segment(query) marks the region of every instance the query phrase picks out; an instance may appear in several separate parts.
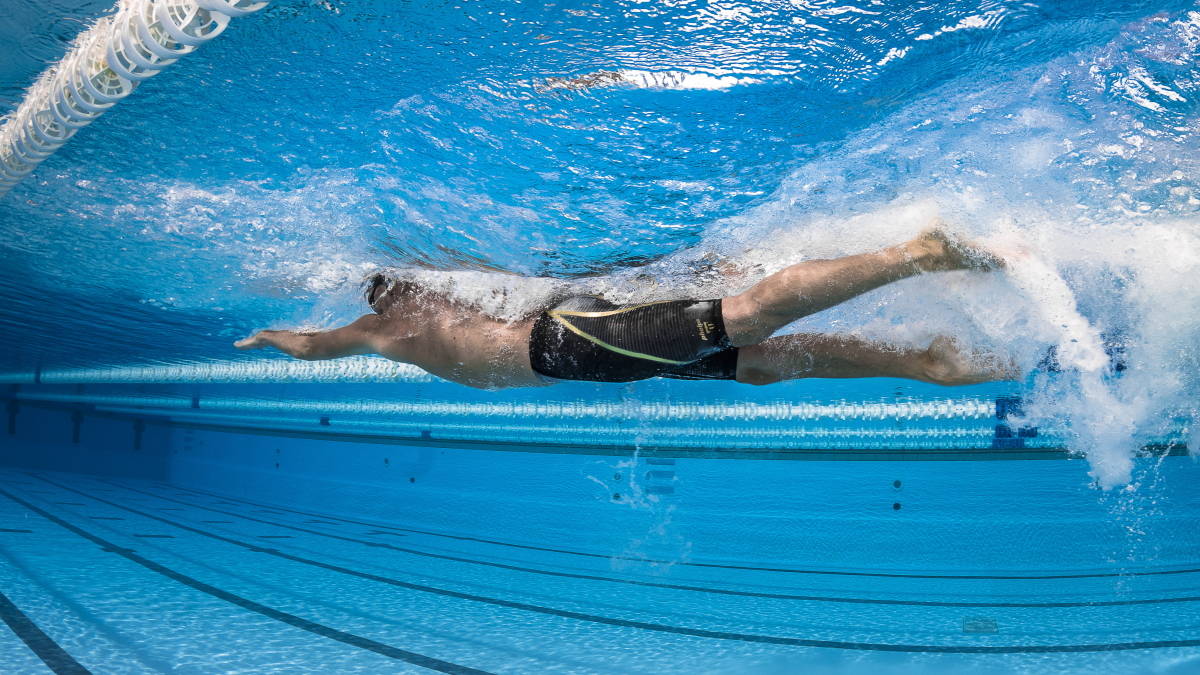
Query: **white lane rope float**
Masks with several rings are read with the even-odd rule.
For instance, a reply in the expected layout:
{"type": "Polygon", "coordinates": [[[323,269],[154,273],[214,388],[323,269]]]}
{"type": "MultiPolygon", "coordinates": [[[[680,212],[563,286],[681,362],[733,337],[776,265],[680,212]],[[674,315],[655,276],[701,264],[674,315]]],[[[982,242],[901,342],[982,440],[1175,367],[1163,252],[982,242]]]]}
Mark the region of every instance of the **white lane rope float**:
{"type": "Polygon", "coordinates": [[[135,90],[139,84],[222,33],[232,18],[254,13],[267,5],[269,0],[120,0],[114,13],[101,18],[77,37],[62,60],[45,70],[28,91],[17,109],[6,117],[0,132],[0,197],[8,191],[83,128],[135,90]]]}
{"type": "MultiPolygon", "coordinates": [[[[423,416],[450,417],[553,419],[598,419],[644,421],[680,420],[789,422],[808,421],[839,422],[883,422],[933,420],[985,422],[994,416],[995,401],[979,398],[916,400],[904,402],[843,401],[811,402],[679,401],[668,403],[657,401],[597,401],[592,399],[550,400],[536,402],[435,400],[312,400],[276,400],[248,397],[169,395],[155,396],[140,395],[19,391],[11,396],[17,400],[129,407],[136,406],[165,409],[286,414],[334,414],[358,416],[384,416],[392,419],[423,416]]],[[[42,380],[48,383],[71,381],[64,379],[42,380]]]]}
{"type": "Polygon", "coordinates": [[[433,377],[418,367],[375,357],[362,356],[328,361],[299,361],[287,359],[267,359],[224,361],[206,361],[176,364],[152,364],[88,368],[40,369],[34,371],[0,373],[0,384],[65,384],[222,383],[262,383],[339,382],[343,383],[390,382],[424,383],[434,381],[433,377]]]}

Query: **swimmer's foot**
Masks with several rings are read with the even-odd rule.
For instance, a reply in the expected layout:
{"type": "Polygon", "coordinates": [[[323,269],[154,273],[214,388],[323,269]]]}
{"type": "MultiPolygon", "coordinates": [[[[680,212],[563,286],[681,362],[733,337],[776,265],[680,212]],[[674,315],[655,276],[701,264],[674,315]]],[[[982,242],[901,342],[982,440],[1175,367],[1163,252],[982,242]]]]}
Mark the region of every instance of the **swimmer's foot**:
{"type": "Polygon", "coordinates": [[[964,351],[953,338],[940,336],[934,339],[921,357],[921,380],[937,384],[951,386],[974,384],[993,381],[1017,380],[1021,378],[1022,373],[1015,363],[1010,360],[994,354],[969,353],[964,351]]]}
{"type": "Polygon", "coordinates": [[[913,258],[923,271],[975,270],[985,271],[1004,268],[1004,260],[982,246],[968,241],[951,232],[944,222],[937,220],[907,245],[913,252],[913,258]]]}

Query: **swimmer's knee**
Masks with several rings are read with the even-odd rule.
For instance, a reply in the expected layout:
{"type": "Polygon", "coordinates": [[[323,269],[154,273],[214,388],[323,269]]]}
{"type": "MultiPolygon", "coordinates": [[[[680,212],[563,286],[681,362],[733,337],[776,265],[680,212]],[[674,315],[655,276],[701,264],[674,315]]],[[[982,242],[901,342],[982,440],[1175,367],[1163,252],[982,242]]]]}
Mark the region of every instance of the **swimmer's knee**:
{"type": "Polygon", "coordinates": [[[771,316],[761,310],[761,301],[754,297],[753,289],[740,295],[727,297],[722,300],[722,318],[728,338],[735,346],[744,347],[758,344],[770,337],[776,328],[786,322],[771,316]]]}

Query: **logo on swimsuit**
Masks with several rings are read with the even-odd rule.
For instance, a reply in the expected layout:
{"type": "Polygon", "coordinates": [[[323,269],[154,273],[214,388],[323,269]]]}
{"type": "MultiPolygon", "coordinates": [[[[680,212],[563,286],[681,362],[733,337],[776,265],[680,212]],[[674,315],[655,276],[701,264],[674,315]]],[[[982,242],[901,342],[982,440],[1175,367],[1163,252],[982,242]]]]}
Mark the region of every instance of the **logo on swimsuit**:
{"type": "Polygon", "coordinates": [[[711,322],[697,320],[698,334],[701,340],[707,341],[711,341],[711,334],[715,329],[715,324],[711,322]]]}

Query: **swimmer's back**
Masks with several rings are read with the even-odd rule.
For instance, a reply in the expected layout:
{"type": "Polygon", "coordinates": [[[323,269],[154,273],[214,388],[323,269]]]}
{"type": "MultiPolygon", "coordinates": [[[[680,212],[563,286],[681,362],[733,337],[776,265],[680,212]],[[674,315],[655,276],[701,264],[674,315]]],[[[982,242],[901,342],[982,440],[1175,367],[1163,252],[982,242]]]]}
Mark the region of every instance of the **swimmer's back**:
{"type": "Polygon", "coordinates": [[[534,373],[530,365],[528,344],[534,318],[512,321],[506,321],[489,316],[475,307],[433,293],[424,293],[417,299],[392,308],[383,316],[376,347],[379,355],[412,363],[436,376],[481,388],[545,385],[546,381],[534,373]]]}

